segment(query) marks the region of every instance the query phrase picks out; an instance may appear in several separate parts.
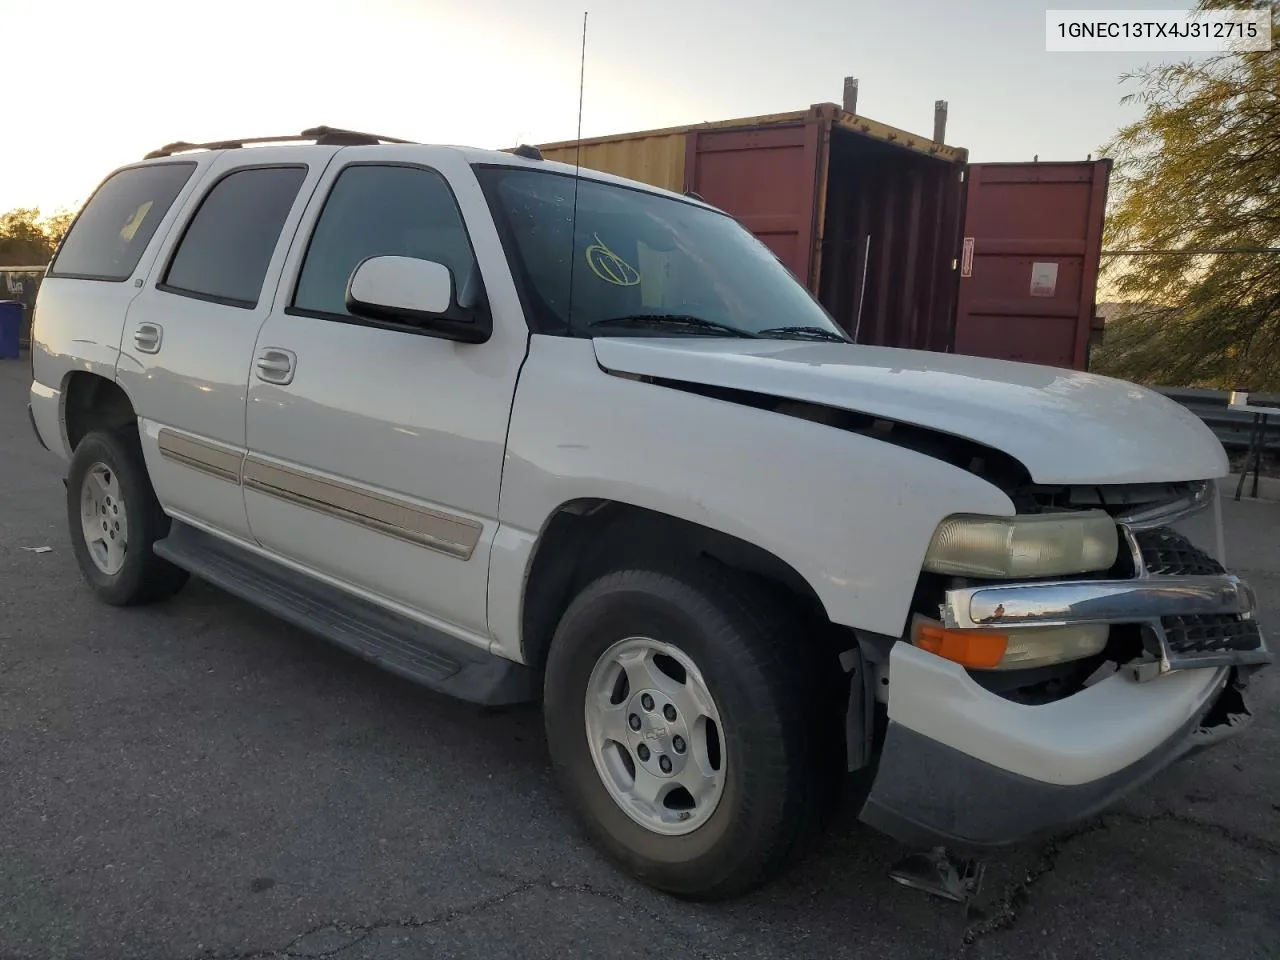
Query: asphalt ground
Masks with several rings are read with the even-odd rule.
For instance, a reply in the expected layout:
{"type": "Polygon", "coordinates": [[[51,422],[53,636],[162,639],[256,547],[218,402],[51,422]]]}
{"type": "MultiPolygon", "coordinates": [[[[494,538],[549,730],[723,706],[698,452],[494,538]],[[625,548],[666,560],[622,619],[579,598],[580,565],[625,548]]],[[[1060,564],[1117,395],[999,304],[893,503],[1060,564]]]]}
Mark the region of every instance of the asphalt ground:
{"type": "MultiPolygon", "coordinates": [[[[692,905],[664,897],[617,874],[579,837],[551,780],[538,712],[530,708],[488,713],[424,692],[199,582],[162,606],[121,611],[95,602],[77,572],[67,536],[60,463],[36,444],[24,410],[29,370],[26,359],[0,362],[0,958],[20,958],[484,958],[645,957],[676,958],[1280,958],[1280,667],[1260,675],[1252,689],[1257,718],[1248,734],[1175,765],[1109,813],[1051,842],[1026,845],[992,858],[974,911],[891,883],[886,871],[902,850],[843,813],[814,855],[759,893],[721,906],[692,905]]],[[[1264,606],[1263,625],[1280,625],[1280,502],[1223,503],[1232,564],[1252,580],[1264,606]]]]}

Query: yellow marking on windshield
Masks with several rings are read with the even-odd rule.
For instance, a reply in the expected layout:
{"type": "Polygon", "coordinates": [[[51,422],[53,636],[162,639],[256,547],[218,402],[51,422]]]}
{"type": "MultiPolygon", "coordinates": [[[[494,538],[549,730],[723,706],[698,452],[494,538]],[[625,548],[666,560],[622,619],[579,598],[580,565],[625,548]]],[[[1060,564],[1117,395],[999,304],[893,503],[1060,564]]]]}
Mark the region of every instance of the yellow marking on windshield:
{"type": "Polygon", "coordinates": [[[640,275],[637,270],[608,248],[597,234],[593,234],[595,243],[586,248],[585,254],[589,267],[598,278],[613,285],[624,286],[634,286],[640,283],[640,275]]]}

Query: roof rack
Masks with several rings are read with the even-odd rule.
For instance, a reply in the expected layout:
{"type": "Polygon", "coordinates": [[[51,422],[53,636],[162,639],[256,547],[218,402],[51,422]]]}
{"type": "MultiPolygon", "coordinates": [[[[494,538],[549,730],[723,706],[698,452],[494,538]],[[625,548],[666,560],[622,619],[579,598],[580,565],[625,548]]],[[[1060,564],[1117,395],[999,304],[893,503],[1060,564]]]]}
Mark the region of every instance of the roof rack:
{"type": "Polygon", "coordinates": [[[309,142],[321,145],[353,146],[386,143],[413,143],[409,140],[325,126],[320,126],[306,129],[297,135],[258,137],[202,143],[174,142],[146,154],[144,159],[152,159],[195,150],[212,150],[235,149],[254,144],[304,142],[309,142]]]}

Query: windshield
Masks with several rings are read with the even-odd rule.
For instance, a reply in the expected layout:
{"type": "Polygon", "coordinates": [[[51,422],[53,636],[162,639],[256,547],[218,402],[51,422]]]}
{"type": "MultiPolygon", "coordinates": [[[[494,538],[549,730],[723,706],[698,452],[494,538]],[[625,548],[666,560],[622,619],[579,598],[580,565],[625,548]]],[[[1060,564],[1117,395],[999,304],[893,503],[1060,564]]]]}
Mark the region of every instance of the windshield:
{"type": "Polygon", "coordinates": [[[590,336],[619,335],[812,337],[846,340],[845,335],[769,249],[729,216],[682,200],[583,178],[578,180],[576,227],[573,231],[575,177],[524,168],[478,167],[476,171],[501,230],[537,331],[590,336]]]}

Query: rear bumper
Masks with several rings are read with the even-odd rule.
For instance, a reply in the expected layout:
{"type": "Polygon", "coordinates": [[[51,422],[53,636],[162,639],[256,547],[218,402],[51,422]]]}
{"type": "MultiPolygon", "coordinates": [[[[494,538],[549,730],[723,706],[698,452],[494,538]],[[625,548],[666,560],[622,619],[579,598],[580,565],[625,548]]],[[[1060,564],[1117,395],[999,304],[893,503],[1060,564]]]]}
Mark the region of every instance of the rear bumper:
{"type": "Polygon", "coordinates": [[[1251,720],[1240,675],[1232,668],[1215,683],[1206,701],[1170,736],[1139,759],[1102,777],[1080,783],[1052,783],[1003,769],[891,720],[872,787],[860,816],[863,821],[903,843],[920,847],[946,846],[962,852],[997,847],[1039,836],[1100,812],[1182,756],[1243,729],[1251,720]]]}

